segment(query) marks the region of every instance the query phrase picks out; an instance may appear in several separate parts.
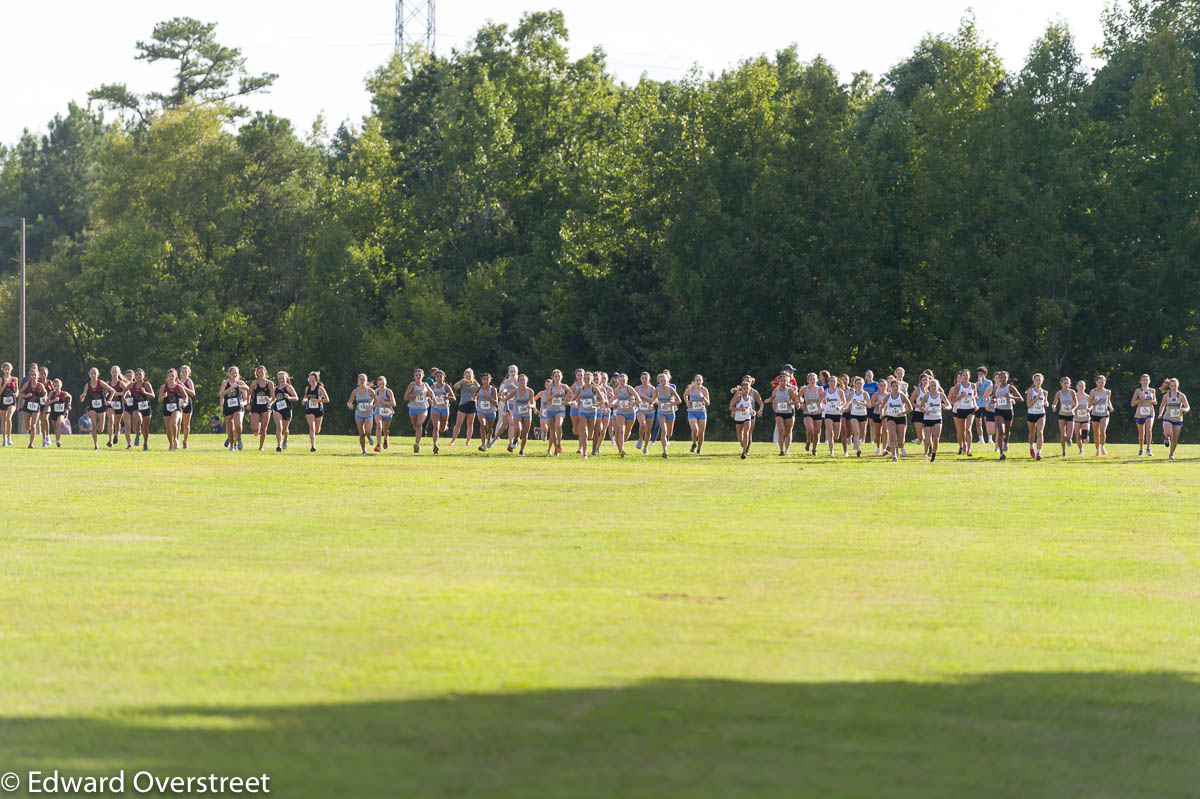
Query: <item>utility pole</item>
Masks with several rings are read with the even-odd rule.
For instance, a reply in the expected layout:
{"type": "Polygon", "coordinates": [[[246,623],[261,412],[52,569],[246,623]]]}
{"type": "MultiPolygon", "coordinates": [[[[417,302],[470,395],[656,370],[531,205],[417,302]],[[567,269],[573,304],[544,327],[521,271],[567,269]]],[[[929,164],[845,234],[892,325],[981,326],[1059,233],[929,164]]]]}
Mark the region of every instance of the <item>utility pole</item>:
{"type": "Polygon", "coordinates": [[[406,53],[415,46],[421,47],[430,55],[435,54],[436,34],[436,0],[396,0],[395,21],[395,48],[397,52],[406,53]]]}

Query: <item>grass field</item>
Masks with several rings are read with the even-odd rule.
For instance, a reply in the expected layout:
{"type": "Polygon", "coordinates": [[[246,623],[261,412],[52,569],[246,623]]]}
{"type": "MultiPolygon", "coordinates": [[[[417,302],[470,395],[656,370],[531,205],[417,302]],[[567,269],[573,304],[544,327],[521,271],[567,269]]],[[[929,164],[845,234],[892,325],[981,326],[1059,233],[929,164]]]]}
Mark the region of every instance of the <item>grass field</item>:
{"type": "Polygon", "coordinates": [[[325,437],[313,456],[300,435],[288,453],[224,452],[217,437],[198,437],[188,453],[120,451],[95,451],[78,435],[60,451],[5,449],[0,458],[9,489],[0,561],[0,772],[36,769],[95,775],[146,768],[165,774],[271,775],[273,794],[286,797],[1195,797],[1200,786],[1200,447],[1182,447],[1179,461],[1137,459],[1128,445],[1108,457],[1029,462],[1017,445],[1009,462],[944,455],[936,464],[774,456],[768,443],[742,462],[731,444],[712,444],[700,459],[676,442],[674,458],[525,459],[458,448],[417,456],[400,440],[389,455],[361,458],[353,439],[325,437]]]}

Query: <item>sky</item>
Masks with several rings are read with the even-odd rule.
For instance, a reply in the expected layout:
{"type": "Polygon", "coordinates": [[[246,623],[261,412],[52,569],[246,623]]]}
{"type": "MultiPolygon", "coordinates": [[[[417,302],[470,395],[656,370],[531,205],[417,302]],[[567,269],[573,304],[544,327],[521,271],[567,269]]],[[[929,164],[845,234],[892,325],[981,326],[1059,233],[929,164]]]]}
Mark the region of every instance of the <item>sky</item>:
{"type": "MultiPolygon", "coordinates": [[[[85,103],[88,90],[103,83],[126,82],[133,91],[164,89],[170,84],[170,65],[135,62],[137,39],[149,39],[154,23],[177,15],[217,23],[217,40],[243,50],[250,73],[274,72],[280,75],[270,92],[246,103],[256,110],[269,110],[291,119],[298,130],[306,133],[320,116],[331,131],[346,119],[356,126],[371,109],[363,80],[389,57],[393,47],[395,0],[339,0],[335,2],[255,0],[124,0],[109,4],[78,0],[37,3],[3,3],[0,36],[0,142],[12,144],[26,128],[38,131],[71,100],[85,103]]],[[[1008,70],[1019,70],[1031,45],[1052,20],[1069,24],[1086,64],[1095,66],[1090,53],[1102,37],[1100,17],[1107,0],[924,0],[903,3],[875,0],[839,3],[798,0],[728,0],[545,0],[437,0],[438,54],[464,48],[480,25],[490,21],[514,25],[526,11],[559,8],[565,13],[572,55],[579,56],[600,45],[607,54],[609,70],[620,80],[634,84],[642,74],[660,80],[681,78],[694,65],[715,73],[742,60],[796,44],[802,59],[823,55],[847,81],[859,69],[878,75],[907,56],[927,33],[952,33],[971,9],[984,36],[995,44],[1008,70]]]]}

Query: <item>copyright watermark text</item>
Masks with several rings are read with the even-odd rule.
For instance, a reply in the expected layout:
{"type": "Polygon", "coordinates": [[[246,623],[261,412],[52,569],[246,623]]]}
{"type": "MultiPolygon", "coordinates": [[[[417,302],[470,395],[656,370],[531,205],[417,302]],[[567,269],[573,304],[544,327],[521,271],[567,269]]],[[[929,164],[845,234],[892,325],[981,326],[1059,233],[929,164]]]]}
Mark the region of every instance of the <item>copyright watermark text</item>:
{"type": "Polygon", "coordinates": [[[10,771],[0,775],[0,791],[12,793],[22,789],[29,794],[92,795],[153,794],[270,794],[270,777],[265,773],[253,776],[219,776],[215,774],[182,776],[176,775],[163,775],[148,771],[127,772],[123,770],[111,775],[97,776],[62,775],[59,771],[31,771],[22,774],[10,771]]]}

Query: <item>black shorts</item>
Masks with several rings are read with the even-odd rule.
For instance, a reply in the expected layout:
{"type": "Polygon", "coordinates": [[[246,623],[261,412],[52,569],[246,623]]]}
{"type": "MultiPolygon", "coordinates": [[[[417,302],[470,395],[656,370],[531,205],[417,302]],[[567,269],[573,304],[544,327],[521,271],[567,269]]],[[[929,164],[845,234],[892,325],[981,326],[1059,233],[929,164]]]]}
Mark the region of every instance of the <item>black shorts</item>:
{"type": "Polygon", "coordinates": [[[137,412],[136,406],[131,405],[124,405],[121,412],[128,414],[133,414],[137,412]]]}
{"type": "Polygon", "coordinates": [[[918,425],[923,426],[927,423],[922,415],[916,415],[912,421],[913,425],[918,425]]]}
{"type": "Polygon", "coordinates": [[[1059,421],[1064,422],[1073,422],[1074,418],[1073,414],[1059,414],[1058,417],[1059,421]]]}
{"type": "Polygon", "coordinates": [[[274,413],[278,414],[282,420],[291,421],[293,413],[291,407],[287,408],[282,410],[278,409],[274,409],[274,413]]]}
{"type": "Polygon", "coordinates": [[[1027,422],[1030,424],[1035,424],[1039,421],[1045,419],[1045,413],[1027,413],[1027,422]]]}
{"type": "Polygon", "coordinates": [[[803,416],[807,419],[812,419],[816,421],[820,421],[824,418],[822,414],[812,414],[804,413],[803,416]]]}
{"type": "Polygon", "coordinates": [[[59,413],[51,412],[48,417],[51,422],[56,422],[63,417],[64,413],[59,413]]]}
{"type": "Polygon", "coordinates": [[[222,406],[222,412],[223,418],[228,419],[236,413],[241,412],[241,408],[231,408],[227,406],[222,406]]]}
{"type": "Polygon", "coordinates": [[[460,403],[458,407],[458,412],[464,414],[470,415],[476,413],[476,408],[474,400],[468,402],[460,403]]]}
{"type": "Polygon", "coordinates": [[[868,414],[867,418],[872,422],[879,423],[882,421],[880,415],[875,410],[871,410],[868,414]]]}
{"type": "Polygon", "coordinates": [[[316,408],[306,408],[305,413],[306,416],[311,416],[317,418],[323,417],[323,408],[320,407],[316,408]]]}
{"type": "Polygon", "coordinates": [[[987,422],[994,422],[995,418],[995,413],[996,412],[984,409],[983,412],[984,417],[987,422]]]}
{"type": "Polygon", "coordinates": [[[856,416],[853,414],[846,414],[846,420],[856,420],[860,422],[860,424],[865,424],[868,420],[869,417],[866,415],[860,416],[856,416]]]}
{"type": "MultiPolygon", "coordinates": [[[[943,419],[939,417],[939,418],[928,419],[923,417],[918,422],[924,427],[935,426],[943,424],[943,419]]],[[[914,424],[918,423],[917,419],[914,419],[914,424]]]]}
{"type": "Polygon", "coordinates": [[[182,412],[182,407],[178,405],[175,411],[168,410],[167,406],[164,404],[162,415],[166,418],[172,416],[176,412],[182,412]]]}
{"type": "Polygon", "coordinates": [[[1093,414],[1091,417],[1092,422],[1098,423],[1111,417],[1108,416],[1100,416],[1093,414]]]}
{"type": "Polygon", "coordinates": [[[993,413],[993,418],[1001,418],[1011,422],[1014,418],[1012,409],[996,409],[993,413]]]}
{"type": "Polygon", "coordinates": [[[266,414],[273,412],[270,406],[254,405],[252,413],[255,415],[266,414]]]}
{"type": "Polygon", "coordinates": [[[792,419],[795,415],[794,411],[788,411],[786,412],[776,412],[775,414],[777,419],[792,419]]]}
{"type": "Polygon", "coordinates": [[[138,410],[137,413],[144,419],[152,417],[153,413],[153,407],[145,410],[138,410]]]}
{"type": "Polygon", "coordinates": [[[850,421],[852,415],[849,411],[841,413],[841,419],[843,422],[850,421]]]}
{"type": "Polygon", "coordinates": [[[955,413],[955,418],[962,420],[964,420],[974,415],[977,412],[973,409],[956,409],[954,413],[955,413]]]}
{"type": "Polygon", "coordinates": [[[898,417],[890,416],[890,415],[885,417],[886,421],[893,422],[897,427],[903,426],[907,426],[908,422],[907,415],[903,415],[898,417]]]}
{"type": "Polygon", "coordinates": [[[192,404],[189,400],[188,402],[183,402],[179,404],[179,411],[183,414],[189,414],[193,413],[193,408],[192,404]]]}
{"type": "Polygon", "coordinates": [[[835,423],[840,423],[844,414],[838,413],[823,413],[822,416],[823,419],[831,421],[835,423]]]}

